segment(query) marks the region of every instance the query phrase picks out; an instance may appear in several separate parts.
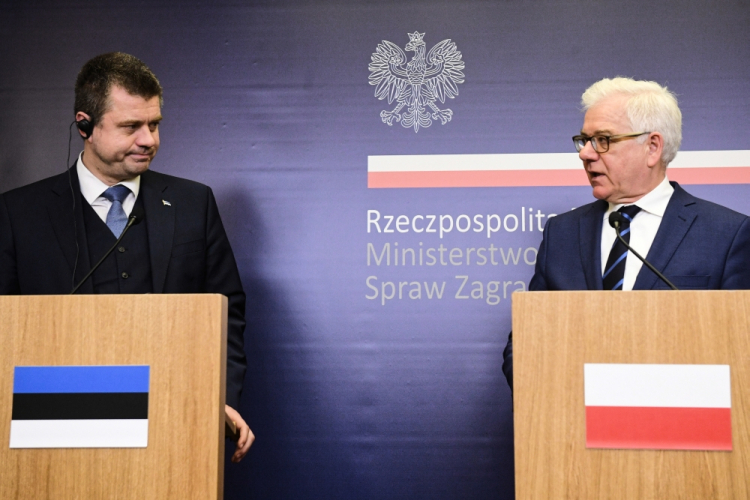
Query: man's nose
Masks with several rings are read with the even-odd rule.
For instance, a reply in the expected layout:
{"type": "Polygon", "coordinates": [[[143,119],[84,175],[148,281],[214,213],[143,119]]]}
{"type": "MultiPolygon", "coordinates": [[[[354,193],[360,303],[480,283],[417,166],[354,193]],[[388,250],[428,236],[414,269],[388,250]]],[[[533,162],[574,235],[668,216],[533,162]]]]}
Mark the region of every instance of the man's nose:
{"type": "Polygon", "coordinates": [[[592,141],[588,140],[585,144],[583,148],[579,152],[579,158],[584,161],[594,161],[599,158],[599,154],[593,149],[592,141]]]}
{"type": "Polygon", "coordinates": [[[139,131],[137,135],[136,142],[137,145],[143,147],[153,147],[157,143],[158,139],[158,130],[151,131],[148,126],[143,126],[139,131]]]}

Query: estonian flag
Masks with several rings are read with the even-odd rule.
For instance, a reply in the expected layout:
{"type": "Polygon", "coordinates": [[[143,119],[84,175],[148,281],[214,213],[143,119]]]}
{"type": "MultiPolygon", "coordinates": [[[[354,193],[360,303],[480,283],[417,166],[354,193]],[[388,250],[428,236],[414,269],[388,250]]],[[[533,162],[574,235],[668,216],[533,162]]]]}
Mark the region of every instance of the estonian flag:
{"type": "Polygon", "coordinates": [[[10,436],[10,448],[101,448],[146,447],[148,440],[148,412],[149,366],[27,366],[15,367],[12,416],[10,436]]]}
{"type": "Polygon", "coordinates": [[[586,446],[590,448],[712,450],[732,451],[730,367],[726,365],[606,364],[584,364],[586,419],[586,446]]]}

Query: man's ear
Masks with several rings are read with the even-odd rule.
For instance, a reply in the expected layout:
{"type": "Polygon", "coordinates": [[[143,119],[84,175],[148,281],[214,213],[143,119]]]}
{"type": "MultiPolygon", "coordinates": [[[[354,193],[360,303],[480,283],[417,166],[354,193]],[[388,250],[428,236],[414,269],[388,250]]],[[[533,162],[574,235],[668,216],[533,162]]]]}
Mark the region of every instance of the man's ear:
{"type": "Polygon", "coordinates": [[[651,132],[646,141],[646,145],[648,149],[648,154],[647,163],[650,168],[652,168],[660,164],[663,151],[664,143],[663,136],[658,132],[651,132]]]}
{"type": "Polygon", "coordinates": [[[94,125],[89,115],[83,112],[77,112],[75,117],[76,125],[78,129],[81,136],[85,139],[89,139],[93,133],[94,125]]]}

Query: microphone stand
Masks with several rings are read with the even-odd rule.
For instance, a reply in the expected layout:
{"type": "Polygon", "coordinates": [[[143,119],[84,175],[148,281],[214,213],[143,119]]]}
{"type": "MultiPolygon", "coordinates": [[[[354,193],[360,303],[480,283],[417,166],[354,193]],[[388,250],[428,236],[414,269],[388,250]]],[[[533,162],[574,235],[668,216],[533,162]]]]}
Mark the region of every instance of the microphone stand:
{"type": "Polygon", "coordinates": [[[125,227],[120,235],[114,244],[83,278],[73,289],[70,293],[70,295],[74,295],[78,290],[88,279],[103,262],[115,249],[123,238],[130,227],[140,222],[141,217],[137,214],[132,214],[132,212],[125,227]]]}
{"type": "Polygon", "coordinates": [[[664,282],[673,290],[680,290],[672,283],[650,263],[633,249],[622,237],[620,234],[620,221],[615,219],[616,220],[611,221],[616,231],[617,237],[622,244],[640,260],[652,271],[664,282]]]}

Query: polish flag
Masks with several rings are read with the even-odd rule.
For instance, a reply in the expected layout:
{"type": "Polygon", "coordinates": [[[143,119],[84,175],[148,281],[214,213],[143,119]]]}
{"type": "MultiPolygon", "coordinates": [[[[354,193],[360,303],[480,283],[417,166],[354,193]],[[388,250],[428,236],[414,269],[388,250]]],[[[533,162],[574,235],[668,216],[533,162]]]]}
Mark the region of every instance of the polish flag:
{"type": "Polygon", "coordinates": [[[599,364],[584,364],[584,377],[586,420],[586,448],[638,449],[732,450],[730,369],[728,365],[599,364]]]}
{"type": "MultiPolygon", "coordinates": [[[[589,186],[589,182],[577,153],[532,153],[528,154],[464,154],[368,156],[368,188],[437,188],[553,186],[589,186]]],[[[680,151],[669,166],[668,179],[684,184],[750,184],[750,150],[729,150],[725,151],[680,151]]]]}

